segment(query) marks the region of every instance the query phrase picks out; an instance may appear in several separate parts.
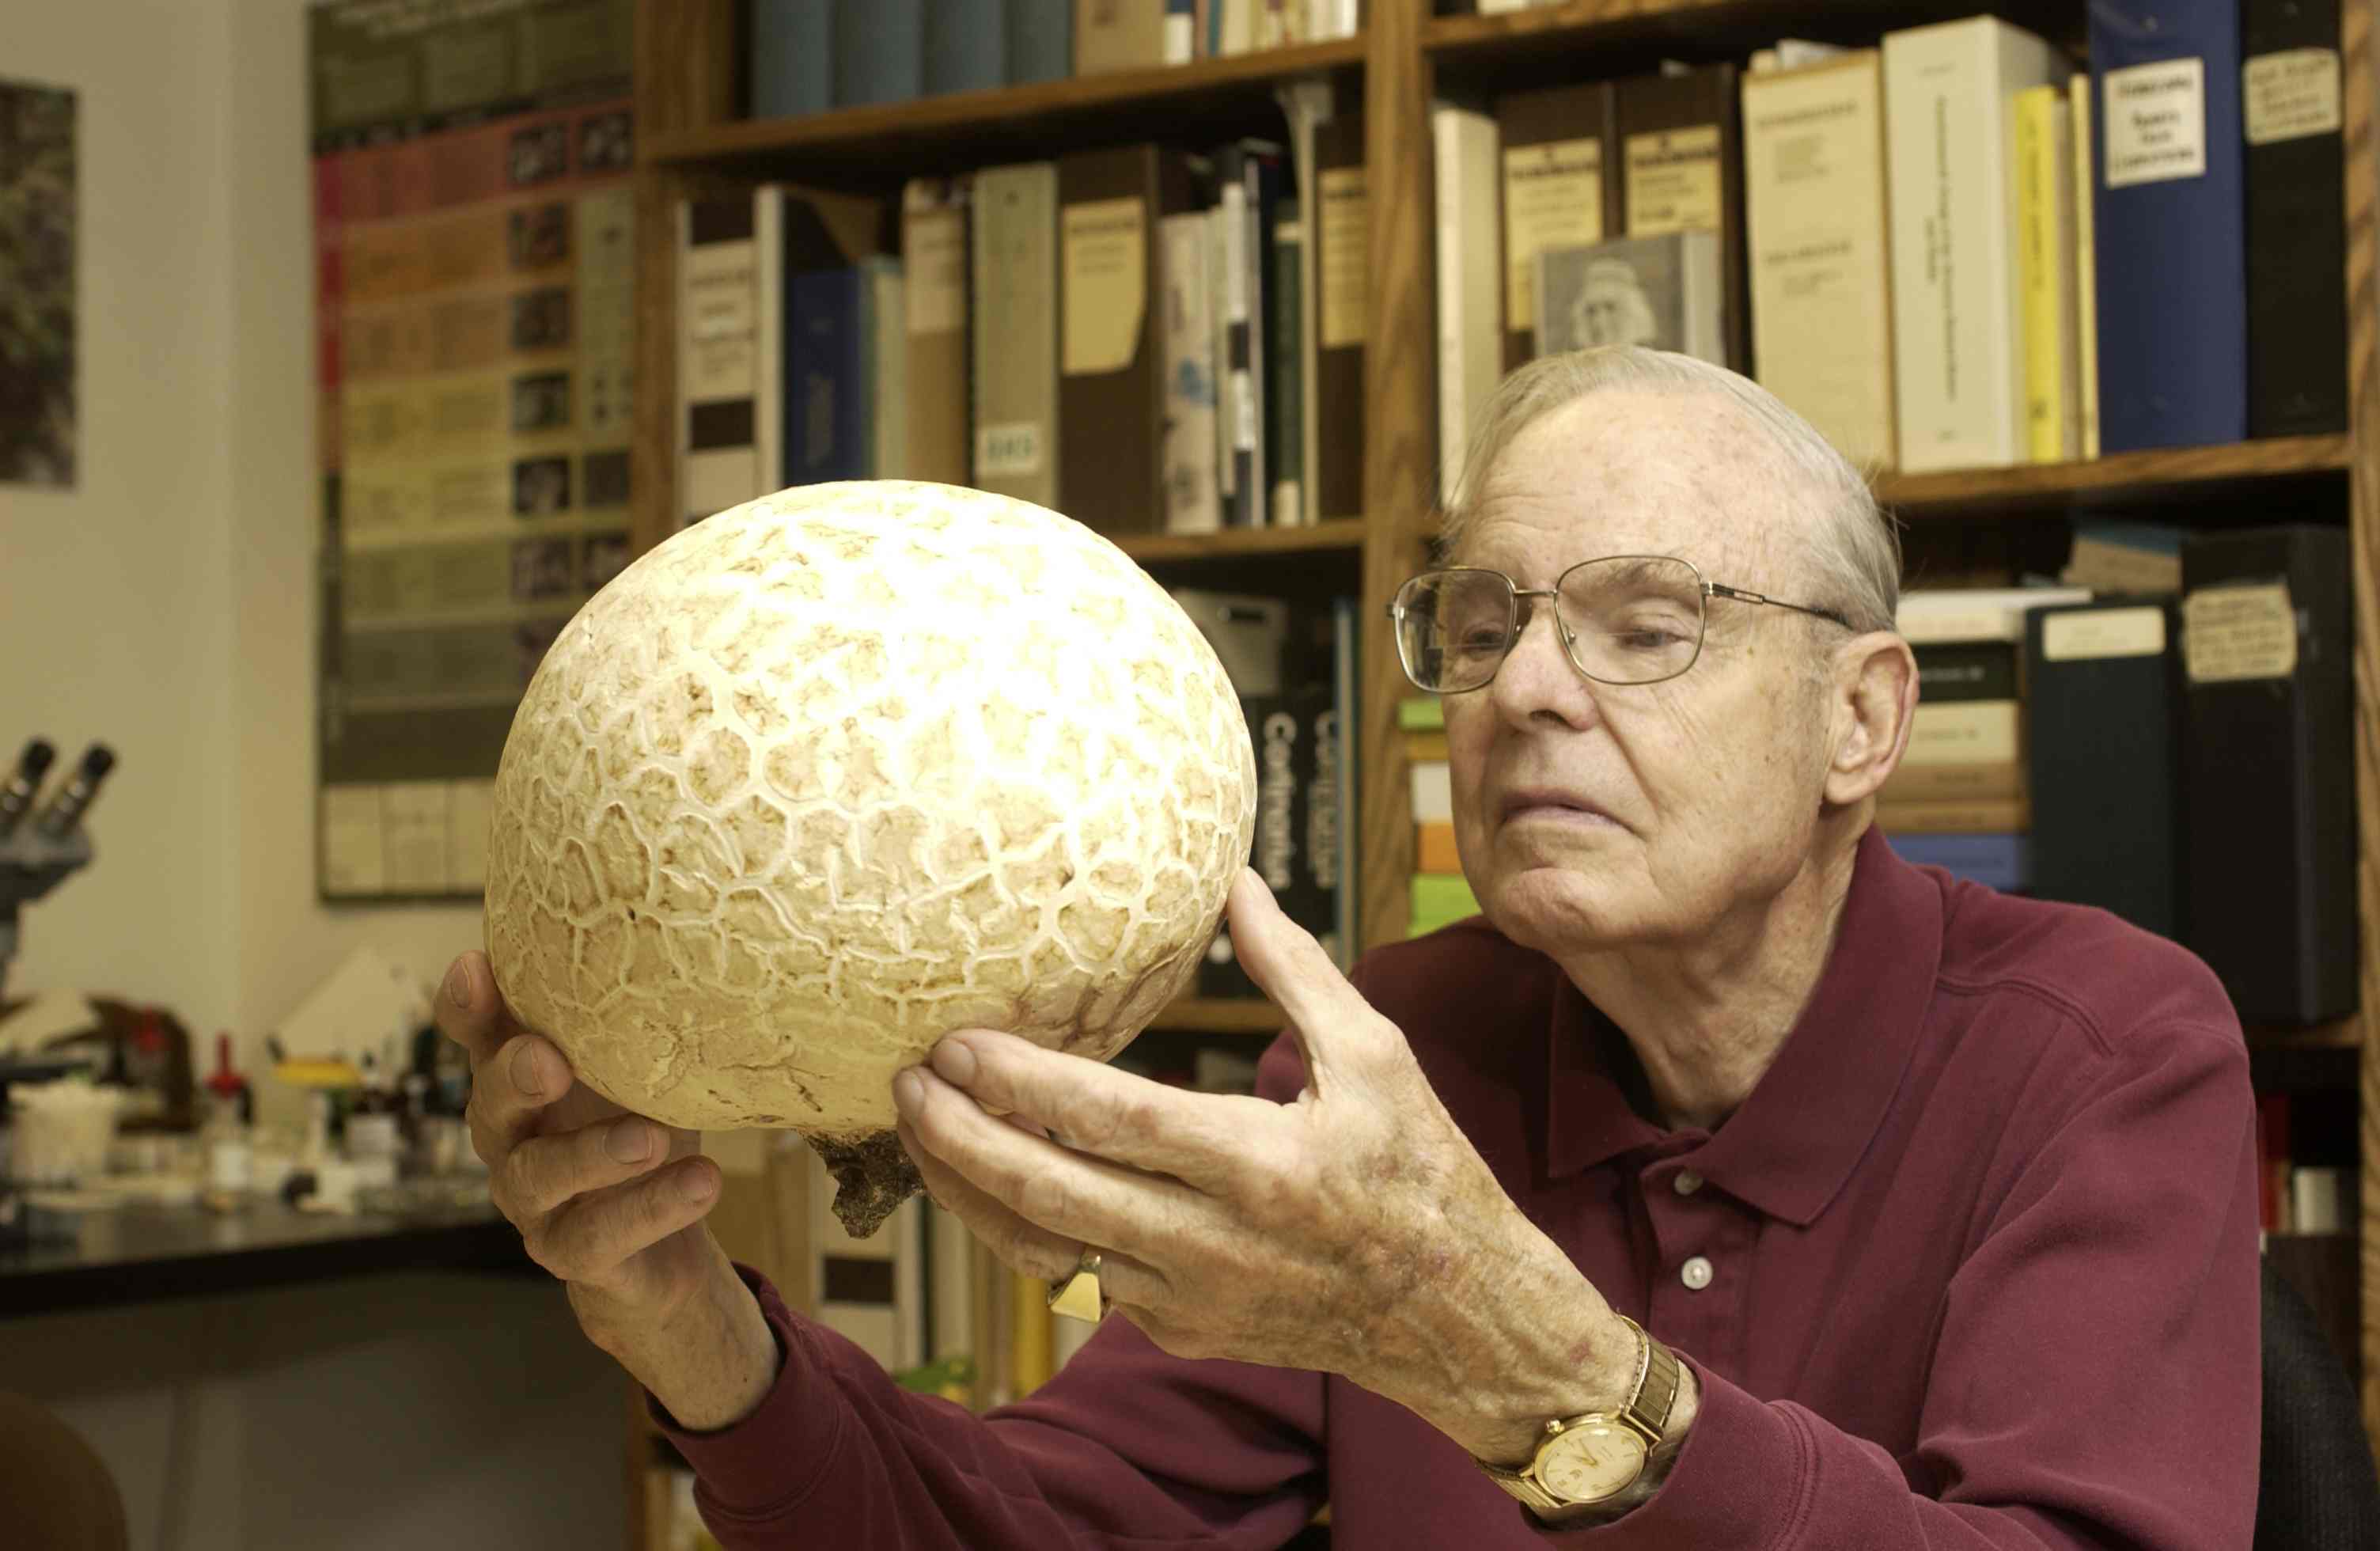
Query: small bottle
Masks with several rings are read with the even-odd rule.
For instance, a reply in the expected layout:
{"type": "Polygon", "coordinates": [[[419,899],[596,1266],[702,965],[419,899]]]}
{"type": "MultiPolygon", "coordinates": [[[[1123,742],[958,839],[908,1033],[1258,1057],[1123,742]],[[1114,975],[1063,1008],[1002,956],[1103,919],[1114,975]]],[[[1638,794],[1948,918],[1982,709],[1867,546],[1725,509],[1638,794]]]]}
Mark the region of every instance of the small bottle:
{"type": "Polygon", "coordinates": [[[232,1068],[229,1032],[218,1032],[216,1069],[205,1083],[208,1109],[204,1133],[206,1155],[206,1187],[201,1199],[212,1210],[235,1211],[246,1203],[251,1181],[251,1147],[248,1133],[247,1084],[232,1068]]]}
{"type": "Polygon", "coordinates": [[[114,764],[115,757],[108,745],[94,743],[87,750],[76,771],[35,821],[36,831],[52,840],[65,839],[76,830],[114,764]]]}
{"type": "Polygon", "coordinates": [[[15,770],[5,786],[0,786],[0,839],[12,832],[32,806],[42,781],[55,757],[55,748],[45,738],[34,737],[24,745],[15,770]]]}

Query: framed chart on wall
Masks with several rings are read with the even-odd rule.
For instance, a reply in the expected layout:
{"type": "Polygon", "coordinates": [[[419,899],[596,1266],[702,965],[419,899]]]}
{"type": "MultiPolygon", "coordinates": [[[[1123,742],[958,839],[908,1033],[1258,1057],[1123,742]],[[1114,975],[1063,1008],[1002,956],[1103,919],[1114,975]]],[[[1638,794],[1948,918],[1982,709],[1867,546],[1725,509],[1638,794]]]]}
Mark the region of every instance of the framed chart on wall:
{"type": "Polygon", "coordinates": [[[326,901],[477,897],[482,883],[489,795],[513,712],[547,645],[582,602],[626,563],[633,307],[630,80],[633,0],[319,0],[310,14],[322,510],[317,889],[326,901]]]}

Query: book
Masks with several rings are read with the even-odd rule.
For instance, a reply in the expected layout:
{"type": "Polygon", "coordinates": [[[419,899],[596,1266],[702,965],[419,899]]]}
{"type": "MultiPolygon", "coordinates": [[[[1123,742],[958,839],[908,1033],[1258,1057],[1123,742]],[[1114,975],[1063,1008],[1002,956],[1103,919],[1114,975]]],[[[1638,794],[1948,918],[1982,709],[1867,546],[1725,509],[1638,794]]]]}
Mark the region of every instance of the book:
{"type": "Polygon", "coordinates": [[[2240,0],[2243,55],[2244,204],[2248,313],[2248,433],[2254,437],[2336,433],[2348,428],[2346,356],[2340,345],[2347,336],[2344,115],[2339,49],[2341,20],[2338,0],[2240,0]]]}
{"type": "Polygon", "coordinates": [[[1536,355],[1544,356],[1615,344],[1633,344],[1688,355],[1725,366],[1725,306],[1718,236],[1707,230],[1683,230],[1653,236],[1617,238],[1587,248],[1554,248],[1540,251],[1537,286],[1536,355]]]}
{"type": "Polygon", "coordinates": [[[1887,833],[1890,849],[1912,865],[1937,867],[1956,877],[2006,892],[2023,892],[2030,889],[2035,851],[2032,837],[2020,833],[1887,833]]]}
{"type": "Polygon", "coordinates": [[[1365,336],[1368,313],[1369,231],[1364,164],[1366,129],[1361,115],[1339,116],[1318,126],[1314,133],[1319,246],[1316,257],[1318,324],[1317,378],[1313,384],[1313,414],[1329,433],[1318,437],[1318,458],[1310,486],[1317,518],[1359,517],[1364,515],[1365,336]]]}
{"type": "Polygon", "coordinates": [[[677,214],[676,519],[680,527],[763,494],[756,438],[759,354],[753,196],[737,193],[681,202],[677,214]]]}
{"type": "Polygon", "coordinates": [[[2105,594],[2175,594],[2181,587],[2180,546],[2185,531],[2173,525],[2099,518],[2076,518],[2068,562],[2060,572],[2060,581],[2105,594]]]}
{"type": "Polygon", "coordinates": [[[2188,844],[2186,942],[2220,975],[2243,1023],[2282,1024],[2315,1024],[2347,1014],[2357,1003],[2356,830],[2350,543],[2345,528],[2292,524],[2192,536],[2182,544],[2183,784],[2188,844]]]}
{"type": "Polygon", "coordinates": [[[749,9],[749,115],[754,118],[789,117],[827,111],[834,105],[833,36],[834,8],[817,0],[753,0],[749,9]]]}
{"type": "Polygon", "coordinates": [[[1747,257],[1751,293],[1752,357],[1760,383],[1804,418],[1856,468],[1889,470],[1896,457],[1881,53],[1868,48],[1794,69],[1745,77],[1742,84],[1747,257]]]}
{"type": "Polygon", "coordinates": [[[969,481],[969,345],[968,180],[964,176],[911,178],[903,190],[901,244],[905,276],[905,478],[962,486],[969,481]]]}
{"type": "Polygon", "coordinates": [[[2027,452],[2034,462],[2067,462],[2082,455],[2077,341],[2076,248],[2070,222],[2074,201],[2071,110],[2066,85],[2054,83],[2029,88],[2017,94],[2015,169],[2019,179],[2019,267],[2024,315],[2027,452]]]}
{"type": "Polygon", "coordinates": [[[1749,309],[1745,274],[1740,91],[1735,66],[1718,62],[1623,79],[1613,85],[1621,220],[1617,235],[1642,237],[1684,231],[1707,231],[1716,238],[1721,275],[1723,365],[1750,372],[1749,309]]]}
{"type": "Polygon", "coordinates": [[[1896,631],[1913,646],[1949,641],[2021,641],[2023,636],[2023,615],[2030,609],[2090,600],[2088,589],[2071,587],[2029,587],[2025,588],[1913,589],[1901,593],[1896,617],[1896,631]]]}
{"type": "Polygon", "coordinates": [[[2247,323],[2240,17],[2236,0],[2095,0],[2088,11],[2091,67],[2098,95],[2098,142],[2095,151],[2095,242],[2100,272],[2123,282],[2100,287],[2097,300],[2101,447],[2105,453],[2235,442],[2247,435],[2247,323]]]}
{"type": "Polygon", "coordinates": [[[2034,891],[2037,897],[2102,907],[2147,930],[2170,938],[2180,936],[2179,699],[2173,602],[2127,600],[2033,610],[2027,620],[2024,740],[2035,838],[2034,891]]]}
{"type": "Polygon", "coordinates": [[[1434,154],[1439,470],[1439,502],[1450,509],[1458,497],[1471,435],[1502,376],[1505,335],[1500,314],[1504,283],[1500,272],[1496,223],[1500,194],[1498,124],[1488,114],[1441,102],[1433,105],[1431,118],[1434,154]]]}
{"type": "Polygon", "coordinates": [[[2100,455],[2096,299],[2098,276],[2095,232],[2094,166],[2095,117],[2089,73],[2080,71],[2068,79],[2073,167],[2070,176],[2073,194],[2072,220],[2075,240],[2077,385],[2080,399],[2079,422],[2082,458],[2095,459],[2100,455]]]}
{"type": "Polygon", "coordinates": [[[1901,768],[1932,764],[1959,766],[2017,762],[2021,756],[2020,702],[2014,699],[1956,701],[1939,704],[1919,703],[1913,714],[1912,729],[1903,751],[1901,768]]]}
{"type": "Polygon", "coordinates": [[[1073,35],[1075,0],[1004,0],[1003,55],[1007,84],[1021,85],[1063,79],[1073,74],[1074,49],[1073,35]]]}
{"type": "Polygon", "coordinates": [[[1889,832],[1929,833],[2027,832],[2033,829],[2031,803],[2026,796],[2018,795],[2002,797],[1898,799],[1879,798],[1875,810],[1875,824],[1889,832]]]}
{"type": "Polygon", "coordinates": [[[1004,5],[1009,0],[925,0],[922,25],[921,93],[927,95],[995,88],[1006,83],[1004,5]]]}
{"type": "Polygon", "coordinates": [[[1166,393],[1163,372],[1160,224],[1166,215],[1186,211],[1192,204],[1191,173],[1184,157],[1147,143],[1071,152],[1057,161],[1060,237],[1059,280],[1059,483],[1067,515],[1108,536],[1162,531],[1166,506],[1162,445],[1166,393]]]}
{"type": "MultiPolygon", "coordinates": [[[[1616,102],[1609,83],[1595,82],[1504,95],[1495,102],[1495,130],[1500,164],[1498,192],[1502,254],[1502,375],[1526,363],[1536,352],[1536,286],[1538,255],[1548,248],[1584,248],[1622,234],[1618,188],[1616,102]]],[[[1485,405],[1469,406],[1474,418],[1485,405]]]]}
{"type": "Polygon", "coordinates": [[[1085,76],[1123,70],[1152,68],[1166,65],[1167,0],[1074,0],[1073,29],[1073,75],[1085,76]]]}
{"type": "MultiPolygon", "coordinates": [[[[1265,293],[1268,306],[1265,453],[1269,479],[1269,510],[1276,526],[1296,526],[1315,520],[1307,509],[1313,488],[1305,477],[1304,423],[1306,414],[1303,348],[1305,285],[1302,280],[1308,233],[1293,204],[1277,205],[1271,224],[1272,237],[1265,293]]],[[[1360,429],[1360,414],[1348,423],[1360,429]]]]}
{"type": "Polygon", "coordinates": [[[1041,162],[986,168],[976,173],[970,209],[973,265],[971,277],[972,480],[975,487],[1062,511],[1059,479],[1057,171],[1054,163],[1041,162]]]}
{"type": "Polygon", "coordinates": [[[2023,798],[2028,795],[2023,764],[2016,758],[1993,757],[1973,761],[1935,762],[1902,760],[1876,794],[1880,803],[1897,806],[1909,803],[1960,802],[2023,798]]]}
{"type": "Polygon", "coordinates": [[[2020,648],[2013,642],[1990,640],[1983,641],[1947,641],[1916,645],[1912,648],[1919,672],[1921,705],[1967,701],[2013,701],[2021,698],[2022,684],[2019,668],[2020,648]]]}
{"type": "Polygon", "coordinates": [[[1210,275],[1213,211],[1204,210],[1168,214],[1161,222],[1165,394],[1163,456],[1166,532],[1203,533],[1220,530],[1221,516],[1217,483],[1216,339],[1210,275]]]}
{"type": "Polygon", "coordinates": [[[924,0],[833,0],[833,104],[839,108],[913,101],[922,94],[926,47],[924,0]]]}
{"type": "Polygon", "coordinates": [[[1906,473],[2025,461],[2025,334],[2017,244],[2019,181],[2013,169],[2016,96],[2026,88],[2067,79],[2070,70],[2048,41],[1987,15],[1890,32],[1883,38],[1899,466],[1906,473]]]}
{"type": "Polygon", "coordinates": [[[1408,937],[1418,937],[1481,913],[1479,903],[1465,876],[1459,872],[1449,874],[1415,873],[1411,879],[1408,937]]]}

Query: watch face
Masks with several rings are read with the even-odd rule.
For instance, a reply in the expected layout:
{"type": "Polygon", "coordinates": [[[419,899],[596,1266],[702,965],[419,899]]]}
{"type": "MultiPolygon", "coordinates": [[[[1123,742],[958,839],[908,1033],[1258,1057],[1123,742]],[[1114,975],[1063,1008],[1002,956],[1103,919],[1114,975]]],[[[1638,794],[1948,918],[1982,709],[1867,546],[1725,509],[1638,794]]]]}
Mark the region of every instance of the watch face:
{"type": "Polygon", "coordinates": [[[1627,1428],[1611,1424],[1590,1424],[1569,1429],[1547,1443],[1538,1457],[1534,1475],[1551,1493],[1571,1502],[1595,1502],[1619,1492],[1635,1479],[1642,1467],[1647,1448],[1642,1437],[1627,1428]]]}

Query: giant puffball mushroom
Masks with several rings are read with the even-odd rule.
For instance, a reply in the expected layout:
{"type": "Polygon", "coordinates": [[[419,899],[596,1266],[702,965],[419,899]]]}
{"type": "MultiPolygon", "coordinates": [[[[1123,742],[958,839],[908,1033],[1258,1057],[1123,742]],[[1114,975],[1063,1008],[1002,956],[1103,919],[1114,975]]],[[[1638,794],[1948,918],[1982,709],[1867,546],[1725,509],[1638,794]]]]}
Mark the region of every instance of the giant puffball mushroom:
{"type": "Polygon", "coordinates": [[[551,646],[515,715],[493,790],[486,890],[488,953],[514,1013],[565,1053],[579,1081],[628,1109],[687,1129],[790,1127],[805,1135],[840,1181],[836,1214],[864,1237],[920,1184],[893,1133],[892,1077],[952,1029],[987,1026],[1100,1060],[1112,1057],[1191,983],[1253,838],[1257,782],[1252,740],[1233,687],[1206,638],[1162,588],[1109,540],[1062,515],[997,494],[919,482],[856,481],[795,488],[719,514],[674,535],[623,571],[584,606],[551,646]]]}

